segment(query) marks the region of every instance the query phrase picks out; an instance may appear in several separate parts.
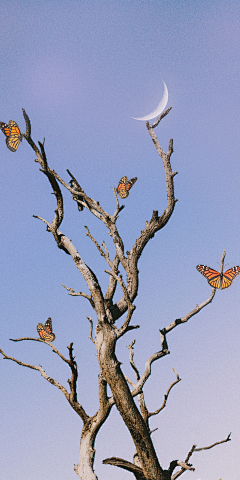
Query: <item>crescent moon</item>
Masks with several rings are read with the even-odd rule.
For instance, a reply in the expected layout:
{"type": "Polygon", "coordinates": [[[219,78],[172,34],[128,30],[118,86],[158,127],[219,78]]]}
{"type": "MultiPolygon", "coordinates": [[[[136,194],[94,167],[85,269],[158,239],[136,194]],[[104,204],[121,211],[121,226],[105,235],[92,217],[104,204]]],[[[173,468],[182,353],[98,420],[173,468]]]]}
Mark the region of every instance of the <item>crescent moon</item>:
{"type": "Polygon", "coordinates": [[[162,113],[166,106],[168,101],[168,90],[166,85],[164,81],[163,80],[164,87],[164,91],[163,96],[160,102],[154,111],[142,117],[137,118],[133,117],[134,119],[142,121],[147,121],[154,118],[158,116],[162,113]]]}

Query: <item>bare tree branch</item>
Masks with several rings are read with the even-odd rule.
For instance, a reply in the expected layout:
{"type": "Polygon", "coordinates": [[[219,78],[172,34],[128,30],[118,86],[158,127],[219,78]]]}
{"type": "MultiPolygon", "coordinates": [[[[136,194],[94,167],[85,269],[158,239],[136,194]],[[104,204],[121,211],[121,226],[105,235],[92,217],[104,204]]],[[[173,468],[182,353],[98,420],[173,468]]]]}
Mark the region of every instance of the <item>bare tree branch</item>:
{"type": "MultiPolygon", "coordinates": [[[[161,120],[169,113],[172,108],[173,107],[170,107],[162,113],[153,124],[150,125],[150,128],[154,128],[157,127],[161,120]]],[[[148,129],[149,123],[150,122],[146,122],[146,125],[148,129]]]]}
{"type": "Polygon", "coordinates": [[[86,317],[89,321],[90,323],[90,336],[87,338],[91,338],[90,339],[95,345],[95,342],[92,335],[93,327],[93,323],[92,318],[86,317]]]}
{"type": "MultiPolygon", "coordinates": [[[[117,279],[113,277],[115,276],[110,275],[109,278],[109,283],[107,291],[105,295],[105,303],[109,306],[107,307],[111,309],[113,303],[112,300],[115,293],[117,284],[117,279]]],[[[120,261],[117,254],[116,254],[112,263],[113,271],[115,271],[117,274],[118,272],[118,268],[120,261]]]]}
{"type": "Polygon", "coordinates": [[[16,342],[25,340],[29,340],[38,341],[44,343],[48,345],[52,348],[53,352],[57,354],[63,361],[69,365],[70,365],[70,361],[63,356],[51,342],[47,342],[46,340],[43,340],[39,338],[29,337],[21,337],[23,338],[13,339],[9,339],[12,341],[16,342]]]}
{"type": "Polygon", "coordinates": [[[221,441],[216,442],[213,444],[209,446],[200,448],[195,448],[194,450],[195,452],[203,450],[207,450],[213,448],[213,447],[222,443],[224,443],[230,441],[231,441],[230,435],[231,437],[231,431],[227,438],[221,441]]]}
{"type": "Polygon", "coordinates": [[[129,346],[126,347],[130,350],[129,356],[129,360],[132,367],[135,373],[137,381],[140,379],[140,375],[138,370],[136,366],[134,360],[133,362],[134,352],[134,348],[133,348],[136,341],[137,340],[133,340],[129,346]]]}
{"type": "Polygon", "coordinates": [[[145,370],[143,374],[138,381],[135,387],[132,391],[132,396],[138,395],[142,390],[143,386],[149,377],[151,373],[151,366],[153,362],[162,357],[170,353],[168,349],[167,343],[166,340],[165,335],[161,334],[160,336],[162,345],[162,350],[151,355],[145,363],[145,370]]]}
{"type": "Polygon", "coordinates": [[[87,226],[85,226],[87,232],[85,235],[89,237],[96,246],[101,255],[102,256],[103,256],[110,267],[113,268],[113,264],[110,259],[109,257],[109,253],[106,246],[104,240],[102,243],[105,250],[105,253],[93,236],[91,235],[89,230],[87,226]]]}
{"type": "Polygon", "coordinates": [[[166,394],[164,396],[164,400],[162,406],[154,412],[149,412],[148,415],[149,418],[154,415],[156,415],[164,408],[165,408],[168,397],[171,390],[177,383],[181,381],[178,374],[174,368],[172,368],[175,373],[177,377],[177,381],[176,379],[169,387],[166,394]]]}
{"type": "Polygon", "coordinates": [[[224,249],[223,252],[221,259],[220,266],[220,274],[223,274],[224,260],[226,255],[226,251],[224,249]]]}
{"type": "Polygon", "coordinates": [[[104,464],[113,465],[124,469],[128,471],[132,472],[137,480],[146,480],[148,479],[144,476],[143,471],[141,468],[134,464],[123,459],[115,457],[112,457],[110,458],[105,459],[101,462],[104,464]]]}
{"type": "Polygon", "coordinates": [[[215,295],[216,291],[216,290],[214,287],[210,296],[208,299],[198,306],[198,305],[195,306],[197,307],[185,316],[179,319],[177,319],[169,325],[161,330],[161,332],[165,335],[178,325],[179,325],[186,322],[192,317],[198,313],[200,312],[200,310],[210,303],[213,299],[215,295]]]}
{"type": "Polygon", "coordinates": [[[63,283],[62,285],[65,289],[69,291],[69,295],[74,296],[81,296],[88,299],[90,303],[93,308],[94,309],[95,309],[94,302],[92,296],[86,294],[82,292],[75,292],[71,286],[70,288],[66,287],[63,283]]]}
{"type": "MultiPolygon", "coordinates": [[[[85,424],[89,417],[86,413],[82,406],[77,402],[72,403],[71,394],[69,394],[65,388],[56,380],[48,376],[41,366],[41,365],[37,366],[31,365],[16,359],[7,355],[0,348],[0,352],[3,356],[5,360],[6,359],[13,361],[18,364],[22,366],[24,366],[31,369],[38,370],[45,379],[50,383],[60,389],[72,407],[81,418],[84,424],[85,424]]],[[[63,357],[62,356],[60,355],[62,359],[63,357]]]]}
{"type": "Polygon", "coordinates": [[[72,373],[71,379],[68,379],[68,381],[70,389],[70,401],[71,405],[78,405],[77,398],[77,381],[78,375],[77,364],[74,359],[76,358],[73,355],[73,343],[72,341],[68,347],[67,347],[69,351],[69,359],[70,357],[69,363],[72,373]]]}
{"type": "Polygon", "coordinates": [[[72,195],[73,200],[77,202],[78,206],[78,210],[81,211],[83,210],[84,206],[86,206],[86,204],[84,202],[84,198],[82,194],[84,192],[76,179],[67,168],[68,175],[69,173],[70,177],[71,175],[70,186],[77,192],[72,195]]]}
{"type": "MultiPolygon", "coordinates": [[[[217,445],[230,441],[231,441],[230,437],[231,433],[230,433],[227,438],[221,441],[217,442],[207,447],[198,448],[197,450],[196,445],[193,445],[186,458],[185,463],[187,463],[190,458],[196,451],[200,451],[210,449],[217,445]]],[[[184,466],[182,466],[181,470],[175,474],[173,475],[171,480],[174,480],[184,473],[186,471],[186,467],[184,466]]]]}

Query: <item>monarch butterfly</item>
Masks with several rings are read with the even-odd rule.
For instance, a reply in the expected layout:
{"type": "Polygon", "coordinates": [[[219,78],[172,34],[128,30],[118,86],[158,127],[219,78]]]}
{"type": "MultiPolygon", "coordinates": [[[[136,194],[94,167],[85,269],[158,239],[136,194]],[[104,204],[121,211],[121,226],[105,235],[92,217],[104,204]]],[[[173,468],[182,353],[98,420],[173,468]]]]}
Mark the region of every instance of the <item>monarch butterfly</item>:
{"type": "Polygon", "coordinates": [[[47,342],[51,342],[54,341],[55,337],[55,335],[52,331],[52,321],[50,317],[49,317],[44,325],[41,323],[40,322],[37,326],[37,330],[41,339],[47,342]]]}
{"type": "Polygon", "coordinates": [[[118,185],[117,190],[118,195],[122,198],[127,198],[129,194],[129,191],[137,180],[137,177],[135,177],[130,180],[128,180],[127,176],[125,176],[121,178],[118,185]]]}
{"type": "Polygon", "coordinates": [[[212,287],[220,289],[224,289],[230,287],[232,283],[232,282],[235,278],[240,272],[240,266],[236,266],[229,269],[223,273],[220,273],[213,269],[207,266],[203,265],[197,265],[196,268],[202,275],[206,277],[208,282],[212,287]]]}
{"type": "Polygon", "coordinates": [[[0,127],[5,136],[7,137],[6,140],[7,147],[13,152],[14,152],[18,149],[19,144],[22,140],[22,135],[18,126],[16,122],[12,120],[10,120],[8,124],[4,123],[5,122],[0,122],[0,127]]]}

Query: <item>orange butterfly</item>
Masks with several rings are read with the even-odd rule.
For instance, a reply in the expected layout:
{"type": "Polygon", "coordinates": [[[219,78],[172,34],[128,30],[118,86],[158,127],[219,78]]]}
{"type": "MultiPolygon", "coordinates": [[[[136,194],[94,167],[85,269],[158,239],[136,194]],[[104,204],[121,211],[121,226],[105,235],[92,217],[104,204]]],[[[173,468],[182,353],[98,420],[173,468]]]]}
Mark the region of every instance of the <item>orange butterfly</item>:
{"type": "Polygon", "coordinates": [[[236,266],[229,269],[223,273],[222,274],[211,268],[205,265],[197,265],[196,268],[202,275],[206,277],[209,284],[214,288],[223,289],[227,288],[231,286],[232,282],[239,273],[240,275],[240,266],[236,266]]]}
{"type": "Polygon", "coordinates": [[[52,331],[52,321],[50,317],[49,317],[44,325],[41,323],[40,322],[37,326],[37,330],[41,339],[47,342],[51,342],[54,341],[55,337],[55,335],[52,331]]]}
{"type": "Polygon", "coordinates": [[[129,191],[137,180],[137,177],[135,177],[130,180],[128,180],[127,176],[125,176],[121,178],[118,185],[117,190],[118,195],[122,198],[127,198],[129,194],[129,191]]]}
{"type": "Polygon", "coordinates": [[[5,122],[0,122],[0,127],[5,136],[7,137],[6,140],[7,147],[14,153],[17,149],[19,145],[22,140],[22,135],[18,126],[16,122],[11,120],[10,120],[8,124],[4,123],[5,122]]]}

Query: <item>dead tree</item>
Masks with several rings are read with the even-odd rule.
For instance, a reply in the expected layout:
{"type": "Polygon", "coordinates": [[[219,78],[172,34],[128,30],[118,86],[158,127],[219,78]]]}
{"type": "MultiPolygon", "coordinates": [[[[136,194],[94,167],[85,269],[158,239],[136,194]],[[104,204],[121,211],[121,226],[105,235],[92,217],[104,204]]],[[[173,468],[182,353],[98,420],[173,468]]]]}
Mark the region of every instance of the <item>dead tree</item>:
{"type": "MultiPolygon", "coordinates": [[[[134,442],[136,451],[132,462],[116,457],[105,459],[102,463],[113,465],[132,472],[137,480],[164,480],[175,479],[187,470],[195,470],[189,461],[193,453],[230,440],[230,435],[225,439],[207,447],[197,448],[194,444],[184,461],[172,460],[167,471],[163,469],[154,449],[149,424],[150,417],[158,414],[165,406],[171,390],[180,380],[178,373],[174,370],[177,379],[168,387],[163,403],[154,413],[149,411],[145,402],[143,390],[150,375],[152,363],[169,354],[167,336],[171,330],[186,322],[212,301],[215,294],[215,287],[208,299],[181,318],[174,320],[171,324],[160,330],[160,349],[145,360],[145,371],[141,375],[134,361],[134,341],[128,346],[130,354],[130,364],[137,379],[133,383],[124,373],[115,352],[117,341],[129,331],[140,327],[130,323],[135,309],[134,301],[138,293],[139,278],[138,261],[145,247],[151,238],[168,223],[177,201],[174,195],[174,177],[178,172],[172,172],[170,160],[173,152],[173,140],[169,140],[168,153],[164,152],[153,130],[172,108],[168,108],[151,126],[146,121],[147,128],[156,149],[163,162],[166,182],[167,198],[167,207],[160,216],[155,209],[150,219],[130,250],[125,252],[123,242],[116,225],[117,218],[125,206],[120,206],[115,187],[113,191],[116,202],[116,209],[113,215],[104,210],[99,203],[86,194],[72,173],[67,170],[71,178],[70,185],[49,167],[44,146],[44,141],[37,146],[31,136],[31,125],[28,115],[23,111],[26,127],[25,139],[36,154],[36,160],[40,165],[40,171],[47,177],[56,199],[56,210],[52,221],[35,216],[47,225],[47,231],[52,233],[58,247],[71,257],[76,267],[86,282],[89,292],[75,292],[72,287],[65,287],[71,296],[78,295],[87,299],[97,318],[94,338],[92,318],[88,318],[90,325],[90,338],[95,346],[100,369],[99,380],[99,409],[93,416],[89,416],[86,409],[78,400],[77,389],[78,368],[73,352],[73,342],[68,346],[69,358],[65,358],[52,343],[48,343],[49,347],[69,366],[71,375],[68,381],[69,391],[56,380],[48,375],[41,366],[27,364],[8,355],[1,350],[4,359],[8,359],[28,368],[38,370],[46,380],[60,389],[75,412],[82,419],[83,425],[81,437],[79,462],[74,469],[81,480],[97,480],[94,470],[95,442],[97,434],[109,415],[113,406],[117,408],[134,442]],[[73,243],[60,229],[64,214],[63,205],[63,198],[60,185],[67,189],[81,212],[84,207],[107,227],[115,248],[115,257],[111,259],[105,241],[101,246],[86,227],[86,234],[106,261],[108,267],[105,271],[109,276],[109,283],[105,296],[92,266],[88,267],[83,258],[83,252],[79,253],[73,243]],[[118,283],[122,290],[122,298],[114,304],[114,295],[118,283]],[[116,321],[126,313],[126,318],[118,329],[115,325],[116,321]],[[112,396],[107,396],[107,384],[111,388],[112,396]],[[126,275],[126,283],[121,274],[124,270],[126,275]],[[173,473],[177,466],[181,467],[180,471],[173,473]],[[140,409],[135,404],[137,398],[140,409]]],[[[47,343],[39,338],[23,337],[13,341],[37,341],[47,343]]]]}

